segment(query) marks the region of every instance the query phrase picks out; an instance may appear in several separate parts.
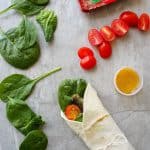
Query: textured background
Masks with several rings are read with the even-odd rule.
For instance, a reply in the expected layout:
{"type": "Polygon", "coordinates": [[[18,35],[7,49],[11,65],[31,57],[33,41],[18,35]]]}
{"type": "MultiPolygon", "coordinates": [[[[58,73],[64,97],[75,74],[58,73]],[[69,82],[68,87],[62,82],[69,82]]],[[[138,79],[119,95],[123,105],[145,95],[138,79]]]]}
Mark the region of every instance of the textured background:
{"type": "MultiPolygon", "coordinates": [[[[25,71],[18,70],[9,65],[0,57],[0,80],[12,73],[22,73],[31,77],[35,77],[57,66],[62,66],[64,70],[40,82],[36,87],[32,95],[28,98],[27,102],[36,113],[41,114],[46,123],[44,128],[49,140],[48,150],[87,150],[87,148],[83,142],[74,134],[60,117],[60,111],[57,102],[57,88],[62,79],[83,77],[93,85],[97,89],[98,93],[101,98],[103,103],[112,115],[119,126],[123,131],[135,148],[137,150],[150,150],[150,99],[149,101],[150,93],[149,91],[150,87],[150,77],[149,73],[150,67],[150,33],[142,33],[135,29],[130,30],[129,34],[125,37],[117,40],[113,43],[113,56],[108,60],[102,60],[95,49],[95,53],[98,61],[97,67],[94,71],[86,72],[79,68],[79,61],[76,53],[78,48],[82,46],[90,46],[87,40],[87,36],[88,30],[92,27],[101,27],[108,24],[124,10],[133,10],[139,14],[143,12],[150,12],[150,0],[118,0],[118,2],[112,5],[100,9],[90,14],[81,13],[77,0],[52,0],[48,7],[49,8],[55,10],[59,18],[59,24],[55,35],[55,39],[53,43],[48,44],[45,42],[43,34],[38,24],[35,24],[39,30],[39,38],[41,45],[41,56],[37,64],[36,64],[31,68],[25,71]],[[143,75],[145,81],[143,89],[139,94],[133,97],[125,97],[117,94],[113,86],[113,77],[115,72],[121,67],[127,65],[132,66],[138,69],[143,75]]],[[[5,105],[1,101],[0,106],[0,150],[18,150],[18,146],[23,139],[23,136],[11,126],[6,117],[5,110],[5,105]]],[[[0,25],[4,30],[13,27],[18,24],[21,19],[21,17],[13,10],[4,15],[0,16],[0,25]]],[[[0,9],[4,9],[10,4],[9,0],[0,0],[0,9]]],[[[35,17],[30,19],[35,21],[35,17]]]]}

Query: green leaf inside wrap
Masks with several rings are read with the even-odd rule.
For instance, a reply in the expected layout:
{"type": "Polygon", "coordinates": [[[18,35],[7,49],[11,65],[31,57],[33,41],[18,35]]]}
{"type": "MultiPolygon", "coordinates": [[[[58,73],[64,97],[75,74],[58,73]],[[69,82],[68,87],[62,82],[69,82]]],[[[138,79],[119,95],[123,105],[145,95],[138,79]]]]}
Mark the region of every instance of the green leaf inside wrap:
{"type": "Polygon", "coordinates": [[[67,105],[74,103],[78,105],[82,111],[83,103],[83,98],[85,90],[87,86],[87,84],[85,80],[81,79],[74,80],[72,79],[67,79],[63,81],[62,82],[59,87],[58,91],[58,95],[59,103],[61,109],[64,113],[66,106],[67,108],[67,105]]]}

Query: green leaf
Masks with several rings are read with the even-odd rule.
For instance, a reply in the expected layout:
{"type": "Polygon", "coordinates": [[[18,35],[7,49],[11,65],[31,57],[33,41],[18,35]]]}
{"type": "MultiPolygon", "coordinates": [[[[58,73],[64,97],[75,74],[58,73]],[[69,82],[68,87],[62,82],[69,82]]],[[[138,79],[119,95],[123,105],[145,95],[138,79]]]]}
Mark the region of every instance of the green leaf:
{"type": "Polygon", "coordinates": [[[37,116],[24,101],[23,101],[16,99],[9,98],[9,102],[8,100],[6,107],[7,117],[11,124],[22,133],[25,135],[29,133],[30,131],[38,129],[42,126],[43,126],[44,122],[42,121],[41,116],[37,116]]]}
{"type": "Polygon", "coordinates": [[[75,121],[82,122],[83,120],[83,113],[80,113],[78,117],[77,117],[75,121]]]}
{"type": "Polygon", "coordinates": [[[33,89],[36,84],[37,83],[41,80],[51,75],[56,72],[61,70],[61,68],[59,67],[55,69],[54,69],[51,71],[47,73],[42,75],[39,77],[35,79],[31,79],[23,75],[19,74],[14,74],[7,77],[0,83],[0,99],[4,102],[6,102],[10,99],[7,97],[18,99],[25,100],[31,93],[33,89]]]}
{"type": "Polygon", "coordinates": [[[28,68],[29,67],[35,63],[39,57],[40,53],[40,50],[39,45],[37,41],[37,32],[35,27],[33,23],[29,21],[26,17],[23,17],[23,19],[19,26],[15,28],[13,28],[7,31],[6,33],[1,30],[3,29],[0,29],[0,52],[4,59],[10,64],[17,68],[24,69],[28,68]]]}
{"type": "Polygon", "coordinates": [[[48,4],[49,0],[37,0],[39,1],[33,0],[12,0],[12,5],[5,9],[0,12],[0,15],[7,12],[8,11],[12,9],[14,9],[20,13],[28,16],[34,15],[38,13],[43,9],[44,9],[45,5],[48,4]]]}
{"type": "Polygon", "coordinates": [[[63,81],[62,82],[59,87],[58,91],[58,95],[59,103],[61,110],[64,111],[67,106],[68,105],[72,103],[73,103],[77,104],[80,108],[82,110],[81,104],[82,105],[83,105],[83,101],[80,100],[83,99],[84,94],[87,84],[85,80],[81,79],[75,80],[71,79],[67,79],[63,81]]]}
{"type": "Polygon", "coordinates": [[[36,19],[38,23],[39,23],[43,30],[45,37],[46,41],[48,42],[52,40],[54,35],[55,29],[56,31],[57,23],[57,17],[54,12],[55,11],[43,10],[37,15],[36,19]]]}
{"type": "Polygon", "coordinates": [[[45,134],[40,130],[36,130],[32,131],[26,136],[24,140],[21,144],[19,150],[45,150],[47,146],[48,142],[48,140],[45,134]]]}
{"type": "Polygon", "coordinates": [[[29,0],[32,2],[36,4],[37,5],[47,5],[49,2],[49,0],[29,0]]]}

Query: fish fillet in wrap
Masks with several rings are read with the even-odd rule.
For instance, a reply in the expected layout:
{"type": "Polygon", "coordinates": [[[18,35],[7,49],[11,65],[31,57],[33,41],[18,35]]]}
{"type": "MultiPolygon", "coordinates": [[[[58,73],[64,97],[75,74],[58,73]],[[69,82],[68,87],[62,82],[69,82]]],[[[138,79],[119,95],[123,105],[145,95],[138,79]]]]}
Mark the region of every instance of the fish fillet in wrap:
{"type": "Polygon", "coordinates": [[[61,116],[66,122],[83,140],[89,148],[89,149],[94,150],[134,150],[134,149],[128,141],[124,134],[123,133],[119,128],[101,102],[94,88],[89,84],[84,84],[87,82],[84,80],[81,79],[77,80],[67,80],[63,81],[58,90],[59,102],[61,109],[61,116]],[[78,120],[72,120],[68,119],[66,112],[67,105],[71,105],[78,104],[73,100],[74,96],[74,95],[78,95],[79,98],[83,100],[83,108],[82,115],[82,119],[78,120]],[[62,108],[62,103],[64,104],[62,108]],[[66,101],[64,100],[67,99],[66,101]]]}

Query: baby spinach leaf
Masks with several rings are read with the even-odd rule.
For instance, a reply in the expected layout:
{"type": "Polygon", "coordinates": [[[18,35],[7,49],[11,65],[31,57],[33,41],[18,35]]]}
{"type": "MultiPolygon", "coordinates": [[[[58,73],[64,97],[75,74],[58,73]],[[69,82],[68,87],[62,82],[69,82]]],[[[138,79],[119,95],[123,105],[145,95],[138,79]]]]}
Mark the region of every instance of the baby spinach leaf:
{"type": "Polygon", "coordinates": [[[41,116],[37,116],[24,101],[23,101],[16,99],[9,98],[9,100],[6,106],[7,117],[11,124],[22,133],[25,135],[29,133],[30,131],[38,129],[42,126],[43,126],[44,122],[42,121],[41,116]]]}
{"type": "Polygon", "coordinates": [[[57,17],[54,12],[55,11],[43,10],[37,15],[36,19],[38,23],[39,23],[43,30],[45,38],[47,42],[51,41],[54,35],[55,29],[56,31],[57,23],[57,17]]]}
{"type": "Polygon", "coordinates": [[[0,12],[0,15],[12,9],[14,9],[20,13],[28,16],[34,15],[38,13],[43,9],[44,9],[45,5],[47,4],[49,0],[37,0],[39,1],[33,0],[12,0],[12,5],[5,9],[0,12]]]}
{"type": "Polygon", "coordinates": [[[75,121],[82,122],[83,120],[83,113],[80,113],[78,117],[77,117],[75,121]]]}
{"type": "Polygon", "coordinates": [[[77,104],[80,108],[81,110],[82,108],[83,102],[83,98],[85,90],[87,86],[87,84],[85,80],[81,79],[75,80],[71,79],[67,79],[63,81],[62,82],[59,87],[58,92],[58,96],[60,108],[61,108],[63,112],[65,110],[66,106],[72,103],[73,103],[77,104]]]}
{"type": "Polygon", "coordinates": [[[61,70],[61,68],[59,67],[55,69],[54,69],[47,73],[40,76],[40,77],[33,79],[31,79],[23,75],[19,74],[14,74],[7,77],[0,83],[0,99],[4,102],[6,102],[10,99],[7,97],[18,99],[25,100],[31,93],[35,85],[41,80],[51,75],[56,72],[61,70]]]}
{"type": "Polygon", "coordinates": [[[48,142],[48,140],[45,134],[40,130],[34,130],[32,131],[28,134],[27,135],[24,140],[21,144],[19,150],[45,150],[47,146],[48,142]]]}
{"type": "Polygon", "coordinates": [[[37,41],[37,32],[35,27],[33,23],[31,22],[24,16],[22,21],[18,27],[8,30],[6,33],[1,30],[3,29],[0,29],[0,52],[3,57],[7,62],[15,67],[22,69],[25,69],[29,67],[35,63],[39,57],[40,53],[40,49],[38,44],[37,41]]]}
{"type": "Polygon", "coordinates": [[[32,2],[38,5],[45,5],[49,3],[49,0],[29,0],[32,2]]]}

